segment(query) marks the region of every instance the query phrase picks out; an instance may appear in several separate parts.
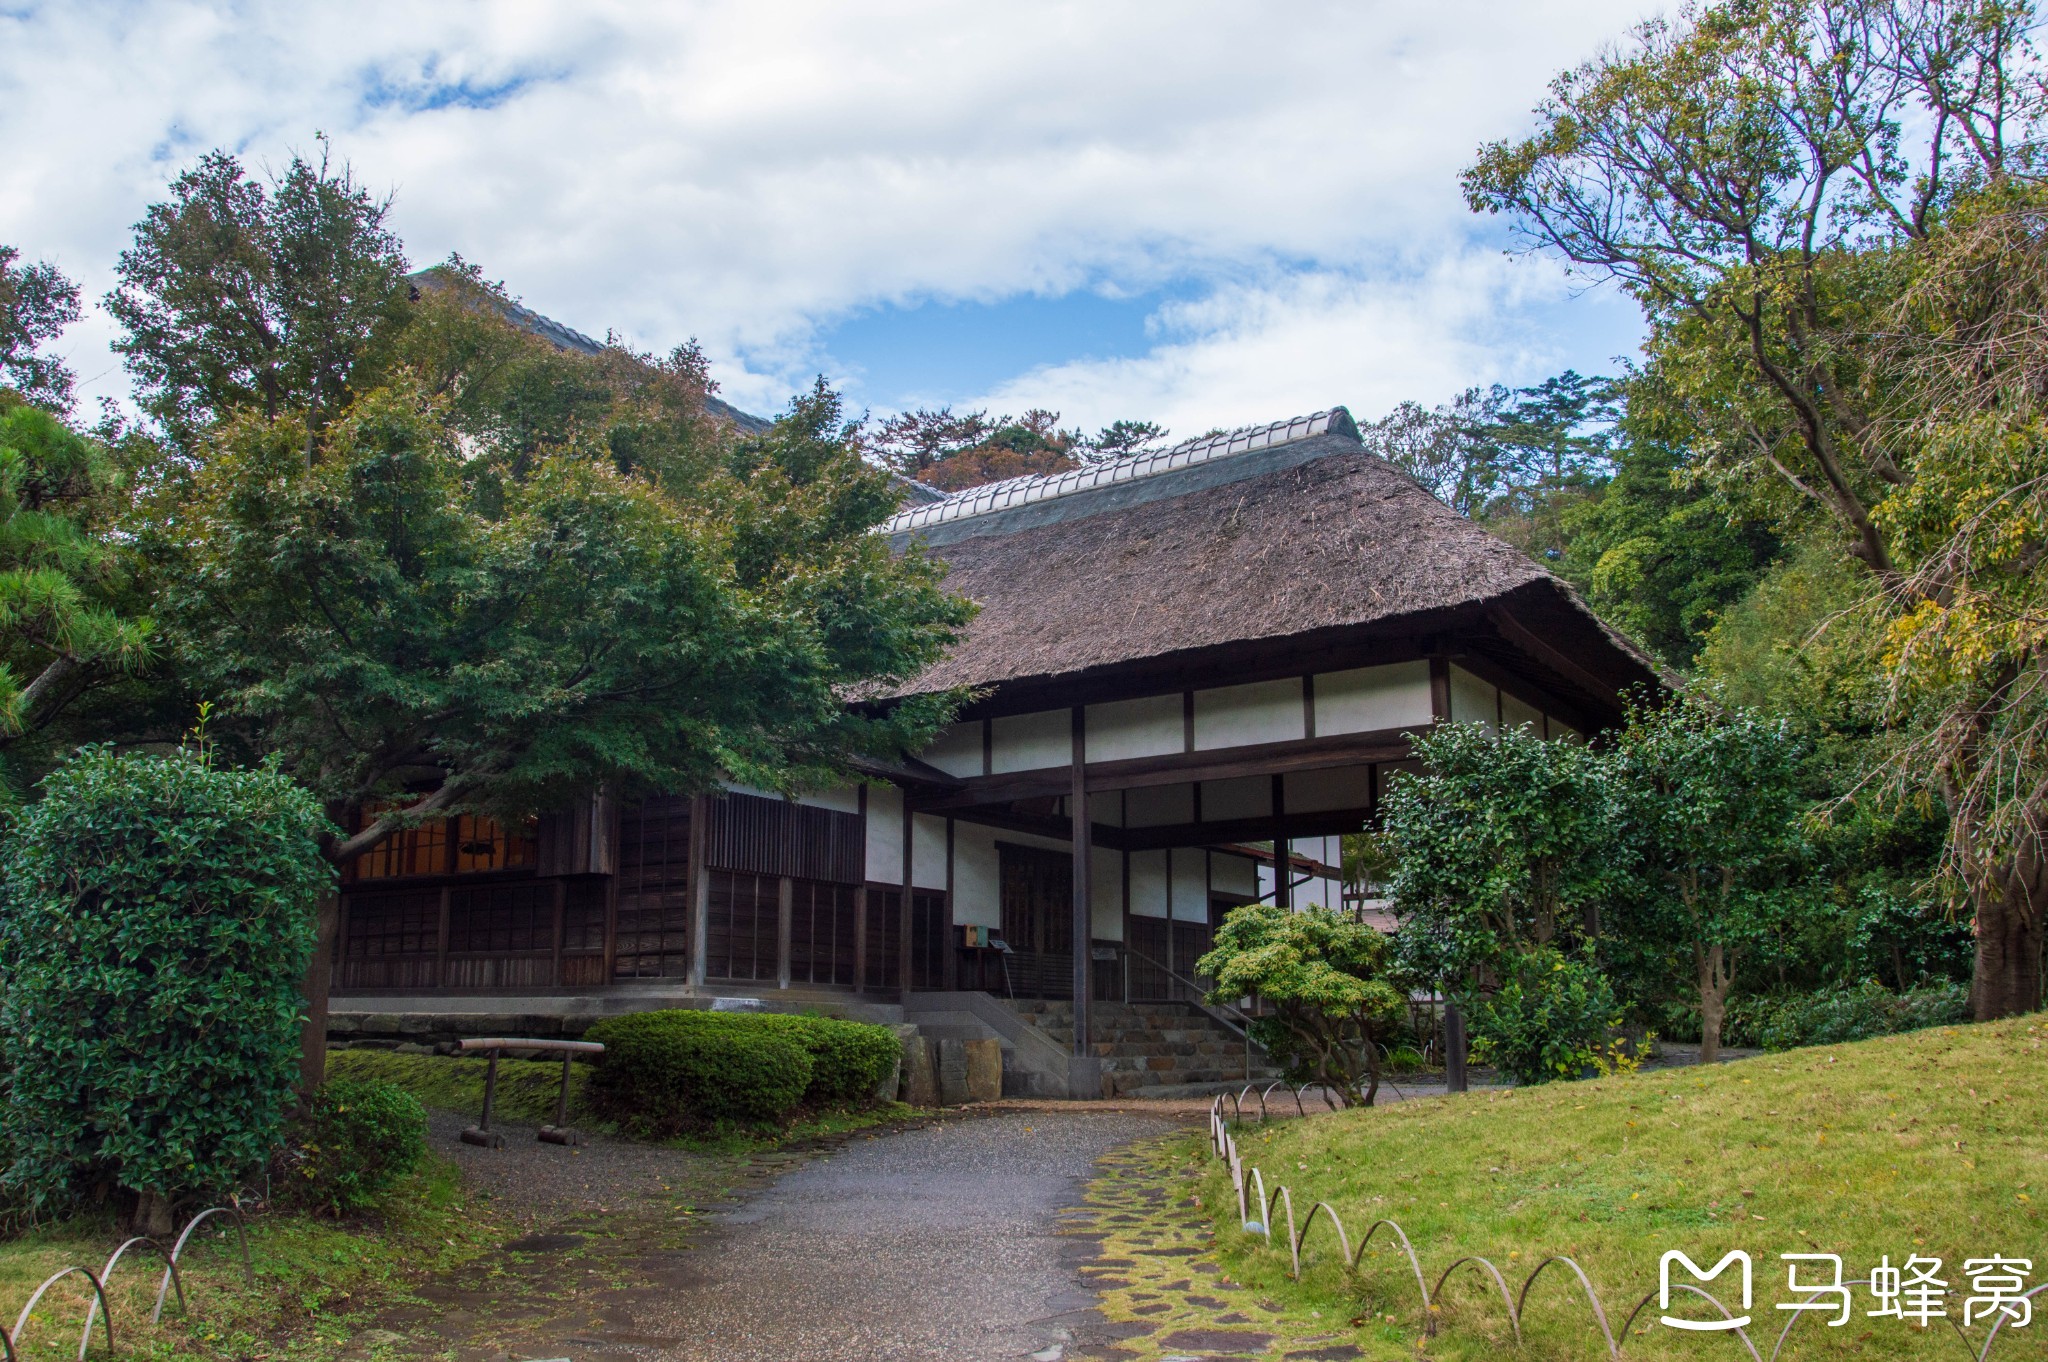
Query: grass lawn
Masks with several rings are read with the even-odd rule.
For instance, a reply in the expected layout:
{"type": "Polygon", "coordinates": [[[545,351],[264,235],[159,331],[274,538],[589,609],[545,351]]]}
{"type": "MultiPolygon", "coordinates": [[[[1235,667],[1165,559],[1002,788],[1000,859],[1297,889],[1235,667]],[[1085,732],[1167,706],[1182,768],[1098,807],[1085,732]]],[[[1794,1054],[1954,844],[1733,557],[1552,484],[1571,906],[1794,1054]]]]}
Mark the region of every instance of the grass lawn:
{"type": "MultiPolygon", "coordinates": [[[[297,1215],[257,1214],[247,1223],[254,1282],[246,1282],[232,1229],[213,1236],[203,1226],[181,1254],[180,1270],[190,1308],[189,1318],[168,1304],[161,1327],[146,1323],[163,1268],[160,1258],[129,1252],[108,1284],[121,1353],[159,1362],[265,1358],[278,1362],[332,1358],[372,1306],[402,1293],[417,1276],[457,1265],[495,1247],[504,1236],[485,1210],[465,1199],[452,1164],[435,1158],[373,1218],[345,1223],[297,1215]]],[[[43,1278],[74,1263],[99,1271],[121,1238],[110,1220],[83,1216],[0,1244],[0,1296],[7,1325],[43,1278]]],[[[22,1334],[23,1358],[75,1357],[91,1289],[75,1276],[46,1295],[22,1334]]],[[[104,1339],[96,1325],[93,1356],[98,1356],[104,1339]]]]}
{"type": "MultiPolygon", "coordinates": [[[[1264,1171],[1267,1187],[1290,1186],[1298,1224],[1319,1199],[1337,1207],[1354,1242],[1377,1217],[1393,1218],[1408,1233],[1430,1284],[1461,1255],[1488,1256],[1514,1289],[1545,1255],[1568,1254],[1588,1272],[1617,1330],[1640,1296],[1657,1288],[1660,1255],[1678,1248],[1706,1268],[1735,1248],[1755,1259],[1754,1339],[1766,1359],[1786,1318],[1787,1253],[1839,1253],[1846,1281],[1866,1277],[1881,1255],[1941,1257],[1949,1311],[1960,1321],[1969,1286],[1962,1260],[2000,1255],[2034,1260],[2029,1287],[2048,1279],[2040,1206],[2048,1181],[2048,1090],[2042,1083],[2048,1022],[2036,1017],[1777,1054],[1719,1066],[1425,1100],[1240,1129],[1242,1157],[1264,1171]]],[[[1382,1231],[1354,1276],[1339,1268],[1336,1236],[1318,1222],[1305,1245],[1302,1281],[1289,1280],[1283,1213],[1273,1247],[1238,1227],[1229,1178],[1217,1161],[1202,1182],[1227,1272],[1290,1307],[1353,1321],[1388,1357],[1412,1349],[1420,1303],[1412,1271],[1382,1231]]],[[[1870,1294],[1858,1287],[1846,1327],[1821,1327],[1833,1314],[1802,1320],[1782,1357],[1961,1357],[1953,1332],[1868,1316],[1870,1294]]],[[[1576,1283],[1554,1267],[1536,1285],[1523,1320],[1524,1357],[1588,1359],[1605,1351],[1576,1283]]],[[[1459,1359],[1488,1357],[1514,1341],[1496,1287],[1463,1268],[1443,1291],[1439,1336],[1425,1344],[1430,1354],[1459,1359]]],[[[1657,1324],[1654,1301],[1625,1345],[1628,1358],[1736,1358],[1748,1356],[1732,1336],[1682,1333],[1657,1324]]],[[[1992,1358],[2040,1356],[2048,1339],[2048,1292],[2028,1329],[2004,1329],[1992,1358]]],[[[1707,1287],[1735,1305],[1732,1269],[1707,1287]]],[[[1671,1313],[1711,1318],[1705,1301],[1683,1310],[1671,1313]]],[[[1828,1269],[1801,1264],[1802,1285],[1828,1269]]]]}

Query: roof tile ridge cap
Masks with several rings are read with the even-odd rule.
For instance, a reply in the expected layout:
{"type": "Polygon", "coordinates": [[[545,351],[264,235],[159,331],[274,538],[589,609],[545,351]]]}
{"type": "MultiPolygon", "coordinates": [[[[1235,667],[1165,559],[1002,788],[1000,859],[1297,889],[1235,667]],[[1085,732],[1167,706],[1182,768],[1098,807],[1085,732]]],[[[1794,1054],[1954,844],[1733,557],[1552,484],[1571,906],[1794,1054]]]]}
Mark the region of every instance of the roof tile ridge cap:
{"type": "Polygon", "coordinates": [[[935,522],[971,518],[997,510],[1054,499],[1108,483],[1125,481],[1261,449],[1294,443],[1336,430],[1338,412],[1349,418],[1348,410],[1340,404],[1311,413],[1187,440],[1165,450],[1136,453],[1104,464],[1069,470],[1056,474],[1026,475],[955,492],[942,501],[897,512],[883,526],[895,533],[935,522]]]}

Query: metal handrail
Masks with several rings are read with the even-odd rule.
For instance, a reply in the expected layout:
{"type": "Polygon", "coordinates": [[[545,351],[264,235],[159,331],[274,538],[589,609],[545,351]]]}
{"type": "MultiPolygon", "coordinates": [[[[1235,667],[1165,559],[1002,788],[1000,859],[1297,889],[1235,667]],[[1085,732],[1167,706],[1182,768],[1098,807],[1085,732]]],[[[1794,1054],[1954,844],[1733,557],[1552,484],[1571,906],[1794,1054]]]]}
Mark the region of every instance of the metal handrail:
{"type": "Polygon", "coordinates": [[[1140,960],[1194,991],[1198,996],[1185,1000],[1222,1025],[1264,1052],[1268,1049],[1251,1035],[1249,1028],[1252,1018],[1240,1009],[1230,1004],[1211,1004],[1206,997],[1209,990],[1142,952],[1125,944],[1124,949],[1125,955],[1140,960]]]}

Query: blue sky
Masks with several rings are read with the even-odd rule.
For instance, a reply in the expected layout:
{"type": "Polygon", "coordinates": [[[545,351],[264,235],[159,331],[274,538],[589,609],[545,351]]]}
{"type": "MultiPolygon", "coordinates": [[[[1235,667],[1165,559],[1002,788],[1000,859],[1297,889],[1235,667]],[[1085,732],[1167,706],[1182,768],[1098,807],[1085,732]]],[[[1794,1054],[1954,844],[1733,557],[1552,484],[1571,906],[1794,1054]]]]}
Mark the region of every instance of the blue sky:
{"type": "MultiPolygon", "coordinates": [[[[1638,338],[1633,308],[1605,292],[1580,295],[1554,262],[1510,256],[1502,226],[1466,212],[1455,179],[1480,142],[1521,132],[1549,80],[1652,11],[1637,0],[1223,3],[1177,0],[991,6],[886,0],[860,6],[784,3],[261,4],[77,2],[0,10],[0,241],[57,263],[98,297],[132,223],[178,171],[215,145],[273,169],[324,133],[364,182],[394,195],[393,221],[421,264],[459,250],[537,309],[592,335],[612,330],[649,350],[697,337],[731,401],[769,413],[821,371],[869,410],[943,404],[1060,410],[1073,426],[1149,418],[1187,432],[1291,415],[1341,401],[1368,418],[1407,398],[1435,403],[1474,383],[1529,383],[1567,367],[1603,371],[1638,338]]],[[[125,395],[108,320],[95,309],[65,341],[89,397],[125,395]]]]}

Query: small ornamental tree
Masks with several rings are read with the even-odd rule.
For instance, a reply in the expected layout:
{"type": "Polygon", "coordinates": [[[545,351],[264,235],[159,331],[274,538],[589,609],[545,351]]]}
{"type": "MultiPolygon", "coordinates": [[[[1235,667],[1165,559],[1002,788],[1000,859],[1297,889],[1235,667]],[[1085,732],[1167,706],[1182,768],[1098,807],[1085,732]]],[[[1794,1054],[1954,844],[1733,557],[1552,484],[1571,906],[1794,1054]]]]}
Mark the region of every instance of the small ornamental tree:
{"type": "Polygon", "coordinates": [[[1391,881],[1406,962],[1421,977],[1449,981],[1498,978],[1526,948],[1586,944],[1602,933],[1601,906],[1612,900],[1629,858],[1619,851],[1616,806],[1600,755],[1578,744],[1540,738],[1525,726],[1498,733],[1482,725],[1460,722],[1418,738],[1414,747],[1427,772],[1390,781],[1383,803],[1384,841],[1397,860],[1391,881]]]}
{"type": "Polygon", "coordinates": [[[6,983],[0,1034],[11,1079],[5,1112],[14,1156],[5,1178],[41,1208],[54,1209],[89,1188],[120,1189],[138,1198],[133,1219],[146,1233],[168,1230],[172,1206],[186,1196],[218,1195],[263,1166],[279,1144],[297,1073],[301,979],[312,953],[316,902],[332,881],[319,847],[328,825],[315,799],[276,769],[217,770],[196,755],[121,755],[102,747],[84,749],[44,781],[44,799],[22,812],[0,866],[0,963],[6,983]]]}
{"type": "Polygon", "coordinates": [[[1213,948],[1198,962],[1198,970],[1216,980],[1211,1001],[1228,1001],[1255,994],[1274,1012],[1253,1022],[1254,1036],[1293,1080],[1325,1083],[1339,1091],[1347,1105],[1373,1105],[1381,1073],[1379,1046],[1406,1014],[1406,997],[1388,981],[1390,950],[1388,937],[1345,914],[1317,906],[1297,911],[1270,904],[1253,904],[1234,909],[1217,932],[1213,948]]]}
{"type": "Polygon", "coordinates": [[[1645,879],[1665,890],[1643,926],[1689,956],[1696,978],[1702,1023],[1702,1063],[1717,1058],[1727,997],[1740,968],[1775,949],[1781,924],[1807,904],[1811,894],[1793,877],[1806,848],[1801,815],[1805,805],[1799,782],[1807,750],[1786,724],[1746,710],[1726,708],[1698,692],[1683,692],[1658,709],[1633,709],[1614,759],[1645,879]]]}

